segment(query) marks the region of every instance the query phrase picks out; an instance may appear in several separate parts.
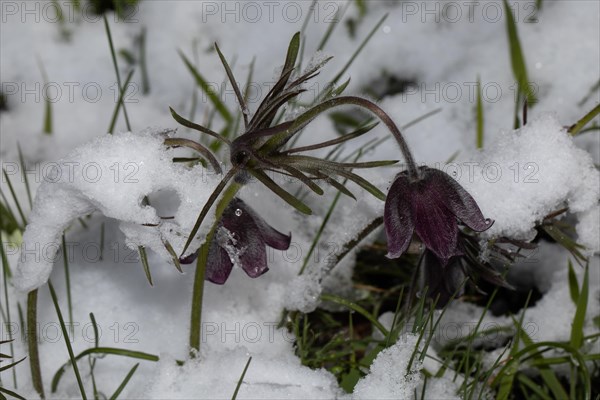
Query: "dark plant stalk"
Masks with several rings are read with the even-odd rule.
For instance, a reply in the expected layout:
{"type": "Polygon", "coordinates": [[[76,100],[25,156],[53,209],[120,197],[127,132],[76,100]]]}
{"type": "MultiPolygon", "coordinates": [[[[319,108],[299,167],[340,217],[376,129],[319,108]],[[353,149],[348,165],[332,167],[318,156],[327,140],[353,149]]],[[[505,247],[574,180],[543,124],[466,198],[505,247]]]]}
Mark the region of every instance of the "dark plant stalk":
{"type": "Polygon", "coordinates": [[[276,135],[265,144],[268,151],[270,146],[276,148],[287,141],[291,136],[309,123],[322,113],[332,108],[343,105],[354,105],[368,110],[380,119],[390,131],[396,140],[406,162],[409,174],[412,179],[416,179],[419,175],[418,170],[411,152],[402,134],[397,126],[385,111],[376,104],[366,99],[354,96],[341,96],[323,102],[310,109],[298,117],[290,128],[276,135]]]}
{"type": "Polygon", "coordinates": [[[203,244],[201,245],[195,271],[192,299],[190,331],[190,356],[195,357],[199,355],[200,347],[201,319],[202,315],[202,307],[205,277],[206,267],[208,259],[210,244],[218,226],[220,218],[224,211],[242,186],[234,182],[225,191],[215,210],[215,221],[203,244]]]}
{"type": "Polygon", "coordinates": [[[42,399],[45,399],[40,363],[38,344],[37,327],[37,300],[38,290],[36,289],[29,292],[27,300],[27,329],[28,347],[30,366],[33,386],[42,399]]]}

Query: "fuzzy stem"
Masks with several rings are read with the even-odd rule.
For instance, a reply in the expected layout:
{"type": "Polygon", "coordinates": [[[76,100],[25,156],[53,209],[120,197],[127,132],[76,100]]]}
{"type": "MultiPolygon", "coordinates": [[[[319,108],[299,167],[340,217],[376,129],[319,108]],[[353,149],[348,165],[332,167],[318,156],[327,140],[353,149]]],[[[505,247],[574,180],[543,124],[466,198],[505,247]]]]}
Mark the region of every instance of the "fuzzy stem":
{"type": "Polygon", "coordinates": [[[407,165],[408,170],[411,177],[414,178],[418,177],[418,170],[411,152],[402,134],[397,126],[394,122],[384,110],[376,104],[366,99],[352,96],[344,96],[334,100],[342,100],[347,104],[353,104],[367,109],[377,116],[388,128],[396,140],[399,146],[407,165]]]}
{"type": "Polygon", "coordinates": [[[380,119],[387,127],[397,141],[406,163],[410,177],[415,179],[419,176],[417,167],[411,152],[402,134],[397,126],[385,111],[376,104],[366,99],[354,96],[340,96],[325,101],[317,105],[305,112],[294,120],[292,125],[283,132],[278,134],[267,142],[264,150],[268,150],[278,147],[284,143],[292,136],[322,113],[332,108],[343,105],[354,105],[368,110],[380,119]]]}
{"type": "Polygon", "coordinates": [[[33,386],[43,400],[45,397],[41,372],[38,346],[37,325],[37,300],[38,290],[36,289],[29,292],[27,300],[27,328],[28,348],[32,380],[33,386]]]}
{"type": "Polygon", "coordinates": [[[192,299],[190,333],[190,355],[192,358],[199,356],[200,346],[201,322],[205,275],[210,245],[219,223],[220,218],[225,210],[242,186],[234,181],[224,192],[222,197],[216,205],[215,216],[215,221],[199,251],[194,280],[192,299]]]}

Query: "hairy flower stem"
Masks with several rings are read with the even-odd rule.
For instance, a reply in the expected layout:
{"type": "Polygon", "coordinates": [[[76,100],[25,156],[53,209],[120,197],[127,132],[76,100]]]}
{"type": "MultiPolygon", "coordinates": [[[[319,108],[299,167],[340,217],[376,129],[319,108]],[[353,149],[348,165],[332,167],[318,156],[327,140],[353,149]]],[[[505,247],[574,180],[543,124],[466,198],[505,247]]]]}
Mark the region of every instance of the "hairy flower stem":
{"type": "Polygon", "coordinates": [[[190,333],[190,355],[192,358],[199,356],[200,346],[201,322],[205,275],[210,245],[215,234],[221,217],[224,211],[235,196],[242,186],[236,182],[232,182],[224,192],[222,197],[216,205],[215,216],[215,221],[204,242],[200,248],[196,266],[192,297],[190,333]]]}
{"type": "MultiPolygon", "coordinates": [[[[319,115],[329,109],[343,105],[354,105],[366,109],[378,117],[388,128],[396,140],[404,157],[410,177],[414,179],[418,178],[419,174],[418,170],[411,152],[402,134],[397,126],[385,111],[376,104],[366,99],[354,96],[339,96],[323,102],[317,105],[304,113],[297,118],[292,126],[284,133],[297,131],[297,127],[307,125],[319,115]]],[[[289,137],[283,136],[286,141],[289,137]]]]}
{"type": "Polygon", "coordinates": [[[45,397],[41,372],[38,346],[37,325],[37,300],[38,290],[36,289],[28,293],[27,302],[27,327],[28,349],[33,387],[38,393],[43,400],[45,397]]]}

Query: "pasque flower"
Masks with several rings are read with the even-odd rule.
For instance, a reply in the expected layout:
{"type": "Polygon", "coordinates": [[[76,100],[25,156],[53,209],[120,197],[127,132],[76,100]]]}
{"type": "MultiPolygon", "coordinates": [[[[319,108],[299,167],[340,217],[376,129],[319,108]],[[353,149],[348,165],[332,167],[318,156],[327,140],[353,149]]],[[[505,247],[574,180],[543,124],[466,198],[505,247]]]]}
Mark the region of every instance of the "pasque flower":
{"type": "Polygon", "coordinates": [[[425,250],[420,262],[419,285],[421,291],[420,296],[424,295],[435,301],[436,308],[443,308],[450,300],[452,296],[459,297],[463,295],[467,284],[476,287],[480,279],[505,288],[514,289],[511,285],[506,282],[501,274],[492,267],[489,263],[474,259],[473,255],[466,247],[473,246],[472,239],[460,234],[459,239],[459,247],[464,248],[465,255],[451,257],[446,264],[442,264],[440,258],[429,249],[425,250]]]}
{"type": "Polygon", "coordinates": [[[424,244],[439,260],[441,266],[447,265],[450,257],[463,254],[458,243],[459,232],[458,225],[459,221],[477,233],[489,229],[494,221],[484,218],[477,204],[470,194],[465,190],[451,177],[442,171],[426,167],[422,167],[417,170],[405,171],[397,175],[389,191],[385,204],[384,217],[385,229],[388,241],[388,258],[398,258],[406,251],[415,233],[424,244]]]}
{"type": "MultiPolygon", "coordinates": [[[[240,199],[234,198],[223,213],[209,247],[208,261],[205,274],[205,279],[217,284],[224,284],[228,278],[235,263],[242,268],[249,277],[255,278],[268,271],[266,246],[281,250],[288,250],[292,235],[286,235],[278,231],[265,222],[256,212],[240,199]]],[[[179,260],[182,264],[188,264],[194,261],[199,254],[196,252],[179,260]]]]}

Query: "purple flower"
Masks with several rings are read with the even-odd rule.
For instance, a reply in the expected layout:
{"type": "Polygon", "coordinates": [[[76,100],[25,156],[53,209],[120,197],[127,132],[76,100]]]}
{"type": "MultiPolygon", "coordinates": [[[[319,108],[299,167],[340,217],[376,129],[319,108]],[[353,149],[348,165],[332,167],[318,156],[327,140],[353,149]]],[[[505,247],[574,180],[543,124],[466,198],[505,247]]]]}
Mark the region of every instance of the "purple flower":
{"type": "MultiPolygon", "coordinates": [[[[491,264],[478,260],[474,260],[467,255],[471,252],[466,251],[467,256],[452,256],[444,266],[441,261],[431,250],[425,250],[420,263],[419,286],[421,289],[420,296],[424,295],[433,300],[438,300],[435,304],[436,308],[443,308],[450,300],[453,296],[457,298],[463,295],[467,284],[476,288],[480,293],[484,293],[476,287],[477,283],[481,279],[498,286],[504,287],[512,290],[515,288],[506,282],[501,274],[493,268],[491,264]],[[470,279],[467,283],[467,277],[470,279]]],[[[472,240],[465,238],[461,235],[459,239],[460,246],[467,245],[466,241],[472,240]]]]}
{"type": "MultiPolygon", "coordinates": [[[[247,205],[240,199],[234,198],[223,213],[209,247],[208,261],[206,268],[205,279],[217,284],[224,284],[228,278],[235,263],[243,269],[249,277],[255,278],[268,271],[266,245],[279,250],[288,250],[292,234],[286,235],[276,230],[269,225],[247,205]]],[[[188,264],[194,261],[198,255],[198,251],[179,260],[182,264],[188,264]]]]}
{"type": "Polygon", "coordinates": [[[398,258],[406,251],[415,233],[425,245],[439,260],[441,265],[445,266],[451,257],[463,254],[458,245],[458,225],[459,221],[474,231],[481,232],[491,227],[493,221],[484,218],[475,200],[452,178],[442,171],[421,166],[417,177],[412,178],[407,171],[398,174],[390,189],[386,200],[384,214],[385,229],[388,241],[388,258],[398,258]]]}

